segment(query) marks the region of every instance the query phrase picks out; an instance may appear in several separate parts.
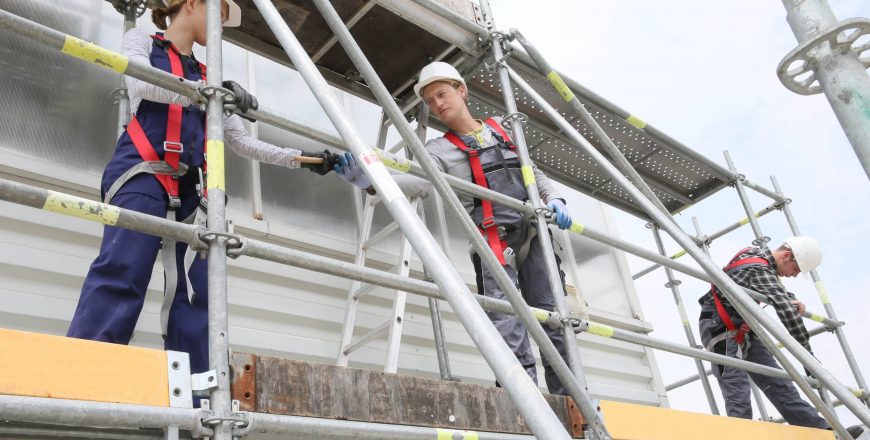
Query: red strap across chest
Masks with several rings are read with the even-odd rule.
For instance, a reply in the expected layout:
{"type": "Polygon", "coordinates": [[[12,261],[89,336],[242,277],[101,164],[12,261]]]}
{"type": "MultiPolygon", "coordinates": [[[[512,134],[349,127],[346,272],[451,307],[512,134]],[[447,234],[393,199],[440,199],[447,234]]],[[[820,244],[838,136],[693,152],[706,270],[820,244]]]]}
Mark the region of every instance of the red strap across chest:
{"type": "MultiPolygon", "coordinates": [[[[483,234],[486,235],[490,247],[501,264],[505,266],[504,251],[507,244],[499,237],[498,230],[498,226],[494,220],[494,213],[492,204],[489,200],[480,199],[482,211],[483,219],[480,226],[483,234]]],[[[472,173],[474,183],[484,188],[490,189],[480,160],[480,150],[469,148],[453,131],[449,131],[443,136],[455,146],[467,154],[469,159],[469,163],[472,173]]],[[[494,119],[490,118],[485,121],[487,125],[491,127],[499,133],[506,142],[510,141],[504,131],[494,119]]]]}
{"type": "MultiPolygon", "coordinates": [[[[715,285],[711,285],[711,291],[717,311],[727,330],[732,331],[736,330],[735,339],[738,344],[743,344],[745,339],[745,335],[749,330],[749,326],[745,323],[738,329],[731,318],[720,299],[715,285]]],[[[729,275],[734,272],[744,267],[764,265],[769,267],[770,263],[766,258],[758,257],[751,257],[740,259],[736,259],[753,248],[744,248],[735,255],[729,263],[723,270],[729,275]]]]}

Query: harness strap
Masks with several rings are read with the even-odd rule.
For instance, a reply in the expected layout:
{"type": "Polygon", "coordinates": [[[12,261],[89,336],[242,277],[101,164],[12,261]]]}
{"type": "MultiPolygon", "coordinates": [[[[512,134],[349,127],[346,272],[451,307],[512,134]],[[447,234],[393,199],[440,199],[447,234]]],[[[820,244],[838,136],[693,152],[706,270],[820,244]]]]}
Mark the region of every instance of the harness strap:
{"type": "MultiPolygon", "coordinates": [[[[734,323],[731,317],[728,313],[719,297],[716,286],[711,284],[711,292],[719,316],[728,331],[733,332],[735,341],[740,345],[744,344],[746,334],[751,330],[748,324],[744,322],[739,328],[734,323]]],[[[767,259],[759,257],[751,257],[737,260],[739,256],[753,248],[744,248],[737,253],[723,270],[729,275],[746,267],[755,266],[769,266],[770,264],[767,259]]]]}

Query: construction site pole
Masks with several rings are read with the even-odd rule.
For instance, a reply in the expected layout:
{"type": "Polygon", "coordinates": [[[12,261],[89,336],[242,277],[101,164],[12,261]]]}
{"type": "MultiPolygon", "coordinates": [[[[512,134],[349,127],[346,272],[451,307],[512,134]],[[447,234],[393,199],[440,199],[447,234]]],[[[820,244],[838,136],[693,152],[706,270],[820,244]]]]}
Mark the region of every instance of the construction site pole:
{"type": "MultiPolygon", "coordinates": [[[[403,114],[337,13],[327,0],[315,0],[314,3],[329,26],[336,35],[357,69],[361,74],[381,105],[388,114],[405,142],[417,158],[426,174],[443,200],[447,201],[451,214],[460,221],[464,231],[481,261],[490,271],[498,285],[507,296],[517,315],[526,325],[527,329],[560,380],[568,389],[587,421],[591,434],[596,438],[606,439],[610,438],[587,391],[577,380],[543,329],[538,323],[512,281],[498,261],[473,223],[457,197],[419,139],[412,131],[403,114]]],[[[519,395],[511,394],[515,400],[519,395]]]]}
{"type": "MultiPolygon", "coordinates": [[[[509,75],[502,65],[496,65],[507,116],[505,120],[512,131],[520,162],[528,199],[535,211],[536,227],[538,231],[536,238],[541,247],[556,311],[563,317],[568,316],[563,283],[555,257],[549,226],[545,214],[549,209],[542,201],[533,171],[534,164],[529,154],[523,129],[523,119],[518,111],[509,75]]],[[[565,339],[565,348],[568,365],[581,386],[588,390],[572,323],[564,319],[563,328],[565,339]]],[[[481,0],[481,7],[485,21],[492,35],[490,46],[494,59],[500,59],[504,56],[502,46],[504,36],[496,32],[489,0],[481,0]]]]}
{"type": "MultiPolygon", "coordinates": [[[[836,336],[849,366],[852,372],[858,386],[862,389],[868,389],[865,380],[846,337],[844,330],[839,326],[835,326],[832,330],[836,336]]],[[[812,270],[810,274],[825,310],[828,318],[836,322],[839,320],[830,300],[829,296],[817,270],[812,270]]],[[[786,198],[786,202],[782,204],[782,211],[794,236],[801,236],[801,232],[790,209],[791,200],[786,198]]],[[[776,192],[785,197],[781,189],[775,176],[771,176],[771,180],[776,192]]]]}
{"type": "Polygon", "coordinates": [[[764,235],[761,229],[743,185],[744,176],[738,172],[733,162],[729,152],[726,150],[724,154],[729,169],[733,174],[733,178],[732,182],[747,216],[750,226],[756,239],[751,244],[766,249],[768,248],[767,244],[770,240],[770,237],[764,235]]]}
{"type": "MultiPolygon", "coordinates": [[[[608,174],[617,183],[637,202],[640,207],[694,258],[718,287],[724,291],[741,316],[754,328],[767,330],[791,352],[793,356],[815,375],[823,383],[866,425],[870,421],[870,411],[842,384],[776,322],[755,303],[747,293],[716,266],[706,254],[696,247],[692,239],[682,231],[669,214],[664,213],[640,191],[632,185],[630,181],[583,137],[529,85],[513,70],[509,69],[511,77],[518,86],[542,109],[544,113],[608,174]]],[[[758,331],[759,338],[796,382],[828,421],[840,435],[848,435],[844,427],[819,397],[815,395],[806,380],[784,354],[777,350],[775,341],[765,331],[758,331]]]]}
{"type": "MultiPolygon", "coordinates": [[[[670,288],[678,311],[687,340],[689,346],[694,347],[698,347],[687,313],[679,288],[681,282],[675,278],[670,268],[665,268],[665,273],[668,281],[665,287],[670,288]]],[[[719,415],[718,407],[708,378],[704,374],[705,368],[701,360],[695,359],[695,364],[701,378],[702,385],[711,410],[712,414],[719,415]]],[[[658,226],[651,223],[649,225],[653,233],[659,253],[666,255],[663,243],[658,226]]]]}
{"type": "MultiPolygon", "coordinates": [[[[259,161],[253,159],[249,159],[251,175],[252,216],[258,220],[263,220],[262,195],[261,166],[259,161]]],[[[247,82],[247,87],[250,94],[256,96],[257,92],[256,83],[256,72],[253,52],[247,51],[245,56],[246,60],[247,82]]],[[[254,138],[259,139],[259,122],[254,121],[249,124],[250,130],[250,135],[254,138]]]]}
{"type": "MultiPolygon", "coordinates": [[[[334,94],[272,2],[265,0],[254,0],[255,5],[297,69],[358,161],[390,212],[412,244],[417,254],[426,256],[426,263],[433,277],[462,323],[492,369],[496,377],[509,394],[534,434],[542,438],[566,439],[570,437],[539,391],[477,303],[471,298],[471,294],[443,251],[438,247],[433,237],[413,211],[404,195],[374,151],[367,147],[350,118],[340,106],[334,94]]],[[[375,73],[374,80],[364,72],[369,87],[386,92],[386,100],[393,104],[393,108],[385,108],[385,111],[399,110],[375,73]]],[[[329,3],[315,3],[329,23],[330,11],[337,16],[329,3]]],[[[404,140],[420,142],[412,133],[404,140]]],[[[336,32],[342,44],[346,45],[343,34],[336,32]]],[[[350,35],[343,23],[338,19],[341,28],[350,35]]],[[[358,53],[349,53],[352,59],[361,53],[357,47],[358,53]]],[[[394,123],[399,120],[391,113],[394,123]]]]}
{"type": "MultiPolygon", "coordinates": [[[[125,131],[131,115],[130,101],[126,86],[125,76],[121,73],[119,88],[113,91],[113,95],[116,96],[118,107],[118,119],[117,136],[120,137],[125,131]]],[[[117,1],[114,5],[116,10],[122,14],[124,18],[123,27],[123,34],[136,27],[136,20],[144,11],[144,5],[142,0],[121,0],[120,4],[117,1]]]]}
{"type": "Polygon", "coordinates": [[[786,87],[797,93],[808,95],[823,92],[828,100],[855,152],[866,175],[870,178],[870,120],[867,116],[867,109],[870,105],[870,79],[866,70],[867,66],[860,58],[853,44],[866,41],[860,38],[870,33],[870,20],[863,18],[839,22],[826,0],[781,0],[787,12],[786,18],[799,45],[783,59],[778,70],[780,79],[786,87]],[[808,72],[812,72],[812,78],[802,78],[808,72]],[[812,79],[818,80],[818,86],[814,86],[812,79]]]}
{"type": "Polygon", "coordinates": [[[230,384],[227,299],[226,240],[227,224],[225,214],[225,179],[223,105],[226,93],[222,87],[222,37],[221,0],[207,0],[206,29],[206,56],[209,69],[205,91],[208,98],[207,115],[206,152],[208,167],[207,183],[208,213],[207,223],[210,233],[202,239],[208,242],[208,310],[209,366],[216,375],[216,386],[210,390],[210,409],[213,421],[206,419],[202,423],[211,425],[216,440],[233,440],[233,426],[231,419],[233,414],[230,384]]]}

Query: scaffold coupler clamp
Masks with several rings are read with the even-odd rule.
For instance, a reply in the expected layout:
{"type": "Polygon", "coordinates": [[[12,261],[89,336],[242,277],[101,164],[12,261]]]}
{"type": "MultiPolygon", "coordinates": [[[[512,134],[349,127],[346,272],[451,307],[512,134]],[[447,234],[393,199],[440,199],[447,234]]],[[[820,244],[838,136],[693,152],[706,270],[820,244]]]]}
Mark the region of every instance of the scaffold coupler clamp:
{"type": "Polygon", "coordinates": [[[228,257],[231,249],[241,249],[243,244],[243,238],[235,234],[213,231],[204,228],[204,232],[199,235],[200,240],[207,243],[217,240],[225,240],[225,244],[227,251],[228,257]]]}
{"type": "Polygon", "coordinates": [[[199,93],[208,100],[209,99],[214,96],[218,96],[223,104],[223,113],[228,116],[234,114],[235,106],[235,94],[230,90],[226,88],[218,86],[209,86],[201,82],[198,88],[199,93]]]}
{"type": "Polygon", "coordinates": [[[762,236],[752,241],[752,245],[759,247],[763,245],[765,245],[771,241],[771,238],[768,236],[762,236]]]}
{"type": "Polygon", "coordinates": [[[109,98],[113,104],[117,104],[123,99],[128,99],[129,95],[125,87],[120,87],[112,90],[109,94],[109,98]]]}
{"type": "Polygon", "coordinates": [[[252,418],[249,412],[239,411],[240,404],[238,400],[232,400],[232,413],[227,416],[218,416],[215,411],[210,409],[210,401],[207,399],[201,399],[201,408],[198,415],[200,423],[196,425],[190,436],[194,438],[213,437],[214,433],[214,426],[221,424],[232,424],[233,430],[232,434],[233,438],[240,438],[246,436],[250,431],[252,423],[252,418]]]}
{"type": "Polygon", "coordinates": [[[126,14],[128,10],[135,11],[136,17],[141,17],[147,9],[145,0],[110,0],[113,6],[116,11],[122,14],[126,14]]]}
{"type": "Polygon", "coordinates": [[[669,281],[664,285],[665,288],[669,288],[676,287],[682,284],[682,281],[678,279],[673,279],[669,281]]]}
{"type": "Polygon", "coordinates": [[[582,317],[569,312],[568,314],[560,318],[560,322],[563,328],[568,325],[569,325],[573,328],[575,333],[581,331],[582,326],[586,321],[582,317]]]}

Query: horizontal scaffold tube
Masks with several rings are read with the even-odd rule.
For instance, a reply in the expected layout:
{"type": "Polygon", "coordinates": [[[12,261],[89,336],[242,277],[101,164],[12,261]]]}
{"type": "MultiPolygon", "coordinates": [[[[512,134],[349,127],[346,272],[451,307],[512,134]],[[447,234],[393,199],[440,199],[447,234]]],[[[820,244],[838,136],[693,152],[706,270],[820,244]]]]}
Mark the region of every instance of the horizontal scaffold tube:
{"type": "MultiPolygon", "coordinates": [[[[668,391],[678,388],[691,383],[699,379],[698,373],[694,375],[681,379],[670,384],[665,386],[665,390],[668,391]]],[[[810,337],[814,336],[831,331],[831,330],[823,326],[820,326],[809,330],[809,335],[810,337]]],[[[712,370],[707,370],[706,374],[708,375],[712,374],[712,370]]],[[[777,344],[778,348],[783,348],[781,344],[777,344]]]]}
{"type": "MultiPolygon", "coordinates": [[[[735,230],[744,225],[749,223],[749,217],[745,217],[740,220],[714,233],[701,238],[705,238],[705,243],[708,244],[730,232],[735,230]]],[[[767,207],[755,213],[755,217],[759,218],[771,212],[781,208],[781,203],[775,202],[767,207]]],[[[632,276],[632,279],[635,280],[653,271],[662,266],[659,264],[655,264],[640,271],[632,276]]],[[[677,259],[687,254],[685,250],[681,249],[669,257],[672,259],[677,259]]]]}
{"type": "MultiPolygon", "coordinates": [[[[190,244],[194,248],[204,249],[205,246],[200,237],[209,233],[208,229],[169,220],[82,198],[0,178],[0,199],[69,216],[77,217],[113,226],[121,227],[190,244]]],[[[255,240],[237,236],[241,247],[227,251],[232,256],[245,255],[394,289],[402,290],[428,297],[443,300],[444,298],[435,284],[344,262],[255,240]]],[[[486,310],[503,313],[515,314],[509,302],[474,294],[475,299],[486,310]]],[[[548,325],[559,325],[559,313],[529,307],[537,320],[548,325]]]]}
{"type": "MultiPolygon", "coordinates": [[[[589,321],[582,320],[578,330],[599,336],[627,342],[707,361],[716,364],[727,365],[747,371],[773,377],[794,380],[786,371],[752,362],[710,352],[705,349],[690,347],[655,338],[626,331],[609,326],[589,321]]],[[[819,383],[817,379],[810,377],[805,377],[812,387],[819,388],[819,383]]],[[[859,397],[868,394],[860,390],[849,389],[853,394],[859,397]]]]}

